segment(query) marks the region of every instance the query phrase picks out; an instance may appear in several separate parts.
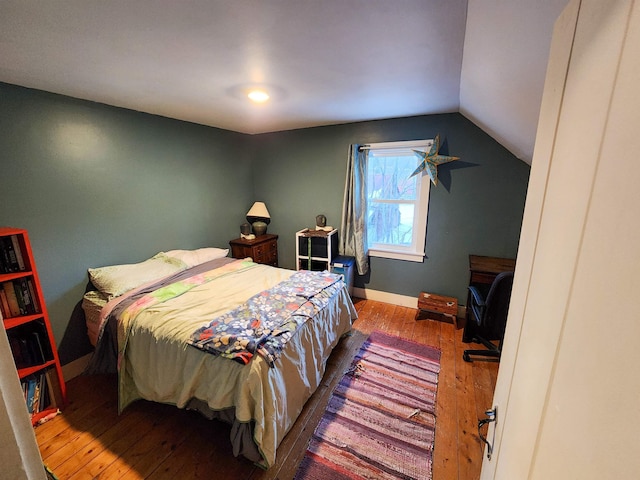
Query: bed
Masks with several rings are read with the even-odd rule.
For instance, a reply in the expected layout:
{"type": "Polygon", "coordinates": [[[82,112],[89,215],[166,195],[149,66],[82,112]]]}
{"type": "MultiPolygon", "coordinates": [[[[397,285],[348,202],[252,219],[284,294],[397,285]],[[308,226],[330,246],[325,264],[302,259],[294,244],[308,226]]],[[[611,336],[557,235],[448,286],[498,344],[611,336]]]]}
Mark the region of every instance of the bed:
{"type": "Polygon", "coordinates": [[[89,336],[96,348],[86,373],[118,372],[118,402],[120,412],[139,398],[197,410],[210,419],[218,418],[231,424],[230,438],[234,455],[242,455],[266,469],[274,464],[278,446],[297,418],[305,403],[318,387],[324,373],[327,358],[342,336],[347,335],[357,314],[341,277],[325,272],[312,280],[325,282],[320,292],[304,294],[297,308],[287,301],[285,307],[291,309],[290,317],[273,308],[285,287],[295,287],[305,273],[258,264],[249,259],[235,260],[222,255],[227,251],[217,249],[215,257],[186,258],[174,252],[161,253],[151,259],[155,265],[151,274],[136,275],[135,264],[89,270],[90,283],[82,303],[89,336]],[[211,334],[212,328],[230,328],[229,317],[242,318],[259,316],[253,306],[258,300],[273,318],[286,318],[280,327],[267,330],[271,336],[250,328],[249,338],[260,338],[260,348],[243,340],[238,331],[211,334]]]}

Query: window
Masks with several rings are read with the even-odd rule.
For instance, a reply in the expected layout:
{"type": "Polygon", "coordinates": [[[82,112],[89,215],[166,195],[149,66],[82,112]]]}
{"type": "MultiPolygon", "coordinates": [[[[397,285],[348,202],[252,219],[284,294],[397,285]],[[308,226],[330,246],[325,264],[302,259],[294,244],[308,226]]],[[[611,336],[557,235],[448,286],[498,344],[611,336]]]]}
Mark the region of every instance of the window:
{"type": "Polygon", "coordinates": [[[369,251],[369,255],[397,259],[422,262],[424,257],[430,181],[428,175],[419,174],[410,177],[422,160],[413,150],[428,152],[433,142],[432,140],[380,143],[368,145],[366,186],[367,202],[367,219],[366,223],[369,251]]]}

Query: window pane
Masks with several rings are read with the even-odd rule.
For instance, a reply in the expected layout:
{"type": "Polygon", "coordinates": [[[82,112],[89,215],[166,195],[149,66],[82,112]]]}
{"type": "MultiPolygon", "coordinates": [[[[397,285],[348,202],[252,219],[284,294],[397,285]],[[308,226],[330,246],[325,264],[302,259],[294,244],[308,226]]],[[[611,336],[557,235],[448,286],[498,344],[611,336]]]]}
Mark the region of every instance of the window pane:
{"type": "Polygon", "coordinates": [[[366,226],[368,245],[371,256],[423,262],[429,197],[429,181],[428,176],[421,174],[410,177],[422,160],[413,150],[428,151],[433,141],[421,140],[419,141],[403,141],[371,144],[367,157],[367,176],[365,182],[367,201],[366,226]]]}
{"type": "Polygon", "coordinates": [[[376,156],[370,155],[368,160],[367,181],[367,195],[369,199],[406,200],[415,200],[417,193],[416,185],[419,175],[410,178],[410,176],[416,168],[419,163],[419,159],[414,155],[398,156],[376,156]]]}
{"type": "Polygon", "coordinates": [[[368,206],[367,225],[367,232],[369,244],[390,244],[400,246],[410,246],[412,243],[414,211],[414,204],[398,203],[384,203],[375,201],[371,201],[368,206]]]}

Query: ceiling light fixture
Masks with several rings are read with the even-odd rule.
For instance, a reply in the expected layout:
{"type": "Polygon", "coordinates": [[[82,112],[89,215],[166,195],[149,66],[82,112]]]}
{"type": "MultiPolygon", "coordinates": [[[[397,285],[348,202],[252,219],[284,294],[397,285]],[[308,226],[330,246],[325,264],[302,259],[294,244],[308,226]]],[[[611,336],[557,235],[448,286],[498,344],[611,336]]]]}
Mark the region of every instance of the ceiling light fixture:
{"type": "Polygon", "coordinates": [[[258,83],[252,83],[233,85],[226,90],[226,94],[244,103],[249,99],[257,105],[262,105],[274,102],[279,103],[283,101],[287,98],[287,95],[283,88],[272,84],[258,83]]]}
{"type": "Polygon", "coordinates": [[[265,91],[261,90],[252,90],[247,94],[248,98],[257,103],[263,103],[267,101],[270,97],[265,91]]]}

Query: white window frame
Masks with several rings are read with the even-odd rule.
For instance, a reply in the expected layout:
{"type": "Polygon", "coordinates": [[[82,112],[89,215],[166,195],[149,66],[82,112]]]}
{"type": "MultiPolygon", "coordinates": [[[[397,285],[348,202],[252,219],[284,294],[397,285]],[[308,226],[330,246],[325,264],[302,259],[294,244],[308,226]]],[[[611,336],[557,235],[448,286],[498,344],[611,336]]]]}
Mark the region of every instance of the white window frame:
{"type": "MultiPolygon", "coordinates": [[[[369,256],[417,262],[424,262],[426,243],[426,232],[430,186],[430,177],[423,172],[419,174],[419,179],[416,186],[417,190],[417,198],[415,202],[413,226],[412,246],[389,248],[389,245],[369,244],[369,256]]],[[[381,156],[394,156],[410,154],[416,156],[416,169],[419,164],[419,159],[412,150],[428,152],[433,144],[433,139],[426,140],[375,143],[364,146],[368,150],[367,161],[368,164],[370,155],[381,156]]]]}

